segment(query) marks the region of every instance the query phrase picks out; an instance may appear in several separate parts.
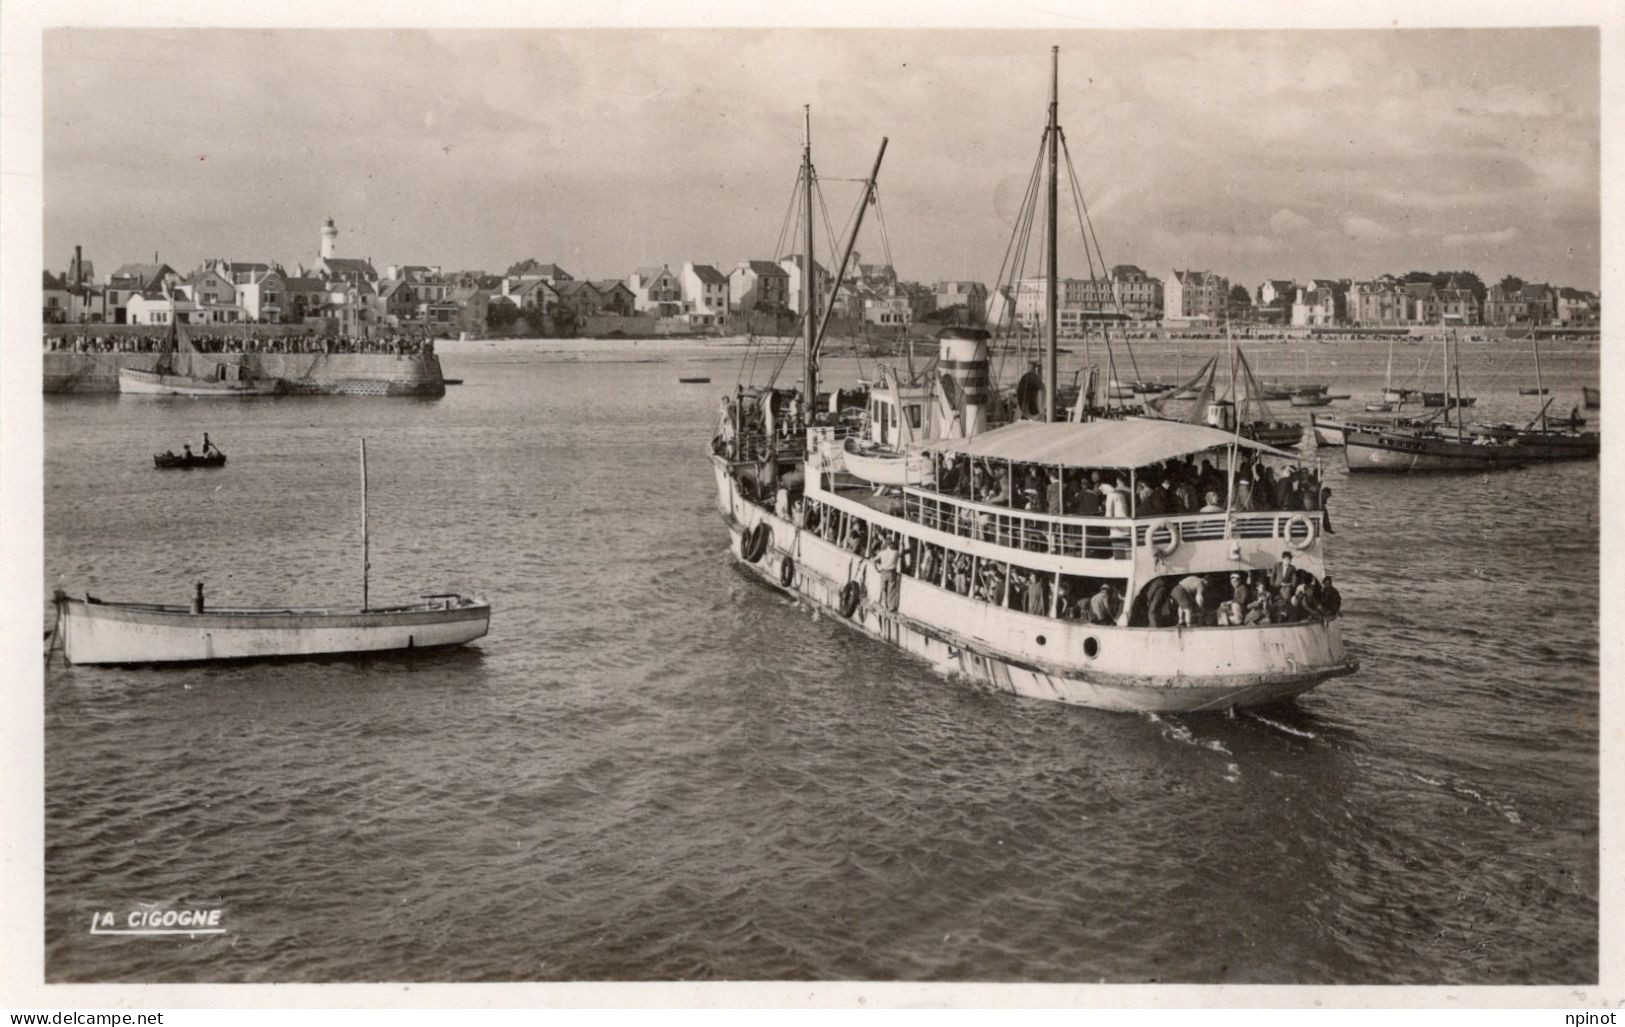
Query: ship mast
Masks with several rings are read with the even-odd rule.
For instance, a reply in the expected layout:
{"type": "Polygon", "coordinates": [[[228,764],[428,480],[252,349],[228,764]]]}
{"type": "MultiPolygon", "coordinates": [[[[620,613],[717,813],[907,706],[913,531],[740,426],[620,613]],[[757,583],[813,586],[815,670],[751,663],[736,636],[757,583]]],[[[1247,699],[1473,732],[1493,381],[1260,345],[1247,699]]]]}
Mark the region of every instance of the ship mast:
{"type": "Polygon", "coordinates": [[[1052,85],[1047,132],[1049,173],[1048,184],[1046,290],[1046,324],[1044,381],[1045,395],[1044,419],[1049,422],[1055,421],[1057,373],[1058,289],[1057,259],[1058,121],[1058,46],[1052,46],[1052,85]]]}
{"type": "Polygon", "coordinates": [[[802,274],[802,310],[804,329],[803,415],[809,425],[813,423],[817,407],[817,370],[816,357],[817,319],[815,309],[813,175],[810,139],[810,106],[804,106],[804,147],[801,174],[804,191],[804,215],[805,229],[802,274]]]}

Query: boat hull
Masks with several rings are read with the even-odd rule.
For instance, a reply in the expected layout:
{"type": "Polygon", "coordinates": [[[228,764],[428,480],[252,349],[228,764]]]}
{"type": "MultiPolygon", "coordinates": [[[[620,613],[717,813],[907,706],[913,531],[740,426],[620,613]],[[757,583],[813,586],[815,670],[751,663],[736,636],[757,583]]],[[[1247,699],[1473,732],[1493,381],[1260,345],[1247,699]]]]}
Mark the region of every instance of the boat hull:
{"type": "Polygon", "coordinates": [[[1344,655],[1338,620],[1241,627],[1135,628],[1055,620],[992,606],[904,575],[899,578],[898,611],[881,609],[878,572],[847,550],[766,511],[738,493],[722,459],[715,463],[719,506],[729,525],[732,556],[739,566],[772,587],[781,589],[848,627],[909,652],[944,674],[1021,696],[1117,711],[1184,713],[1268,706],[1307,692],[1328,679],[1355,672],[1358,664],[1344,655]],[[742,547],[745,534],[765,523],[772,539],[756,561],[747,560],[742,547]],[[841,616],[841,592],[850,580],[859,582],[864,596],[850,617],[841,616]]]}
{"type": "MultiPolygon", "coordinates": [[[[399,355],[383,353],[317,353],[252,353],[259,377],[281,381],[288,394],[440,398],[445,394],[446,383],[436,354],[399,355]]],[[[148,371],[154,359],[152,353],[55,351],[43,353],[45,393],[112,394],[120,392],[119,371],[126,367],[148,371]]],[[[242,354],[194,354],[194,359],[214,363],[240,361],[242,354]]]]}
{"type": "Polygon", "coordinates": [[[169,375],[132,368],[122,368],[119,372],[119,392],[124,395],[147,396],[176,396],[194,398],[222,398],[229,399],[252,398],[278,395],[282,390],[277,382],[217,382],[176,375],[169,375]]]}
{"type": "Polygon", "coordinates": [[[195,614],[182,607],[126,603],[107,603],[60,599],[58,629],[67,661],[81,665],[171,663],[327,655],[439,647],[468,643],[488,633],[490,606],[479,600],[449,597],[432,602],[388,609],[343,611],[318,609],[266,610],[224,609],[195,614]]]}
{"type": "Polygon", "coordinates": [[[1529,461],[1513,447],[1500,445],[1483,445],[1425,436],[1351,429],[1345,430],[1345,454],[1349,471],[1391,471],[1395,472],[1479,470],[1518,465],[1529,461]]]}

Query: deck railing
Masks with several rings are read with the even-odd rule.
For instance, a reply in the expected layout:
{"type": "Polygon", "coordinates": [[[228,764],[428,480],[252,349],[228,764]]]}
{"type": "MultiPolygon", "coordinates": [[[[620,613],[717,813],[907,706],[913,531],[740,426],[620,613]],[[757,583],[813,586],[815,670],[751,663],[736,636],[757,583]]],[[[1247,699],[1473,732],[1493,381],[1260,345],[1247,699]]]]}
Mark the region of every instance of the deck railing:
{"type": "Polygon", "coordinates": [[[1065,517],[1021,511],[906,490],[903,499],[903,517],[912,522],[961,537],[981,539],[1002,547],[1094,559],[1128,559],[1132,547],[1167,546],[1175,535],[1180,542],[1276,538],[1295,543],[1320,532],[1321,513],[1312,511],[1251,512],[1231,514],[1229,534],[1223,513],[1128,519],[1065,517]],[[1158,527],[1152,539],[1152,527],[1166,521],[1168,528],[1158,527]]]}

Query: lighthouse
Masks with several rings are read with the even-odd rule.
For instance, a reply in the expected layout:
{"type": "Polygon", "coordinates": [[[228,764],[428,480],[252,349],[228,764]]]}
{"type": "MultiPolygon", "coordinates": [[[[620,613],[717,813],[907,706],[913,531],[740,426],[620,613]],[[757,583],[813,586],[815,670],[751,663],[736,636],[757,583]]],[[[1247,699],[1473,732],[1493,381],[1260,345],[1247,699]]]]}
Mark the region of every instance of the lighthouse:
{"type": "Polygon", "coordinates": [[[324,221],[321,231],[320,257],[325,260],[334,258],[336,254],[336,243],[338,232],[331,215],[324,221]]]}

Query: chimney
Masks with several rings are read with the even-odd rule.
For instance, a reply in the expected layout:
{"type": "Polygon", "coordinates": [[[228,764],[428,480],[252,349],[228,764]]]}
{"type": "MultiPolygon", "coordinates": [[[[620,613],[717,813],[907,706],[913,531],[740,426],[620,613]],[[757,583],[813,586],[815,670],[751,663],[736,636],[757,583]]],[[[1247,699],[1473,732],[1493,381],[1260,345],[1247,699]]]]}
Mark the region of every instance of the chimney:
{"type": "Polygon", "coordinates": [[[82,249],[80,245],[75,245],[74,268],[74,278],[76,290],[82,286],[82,249]]]}

